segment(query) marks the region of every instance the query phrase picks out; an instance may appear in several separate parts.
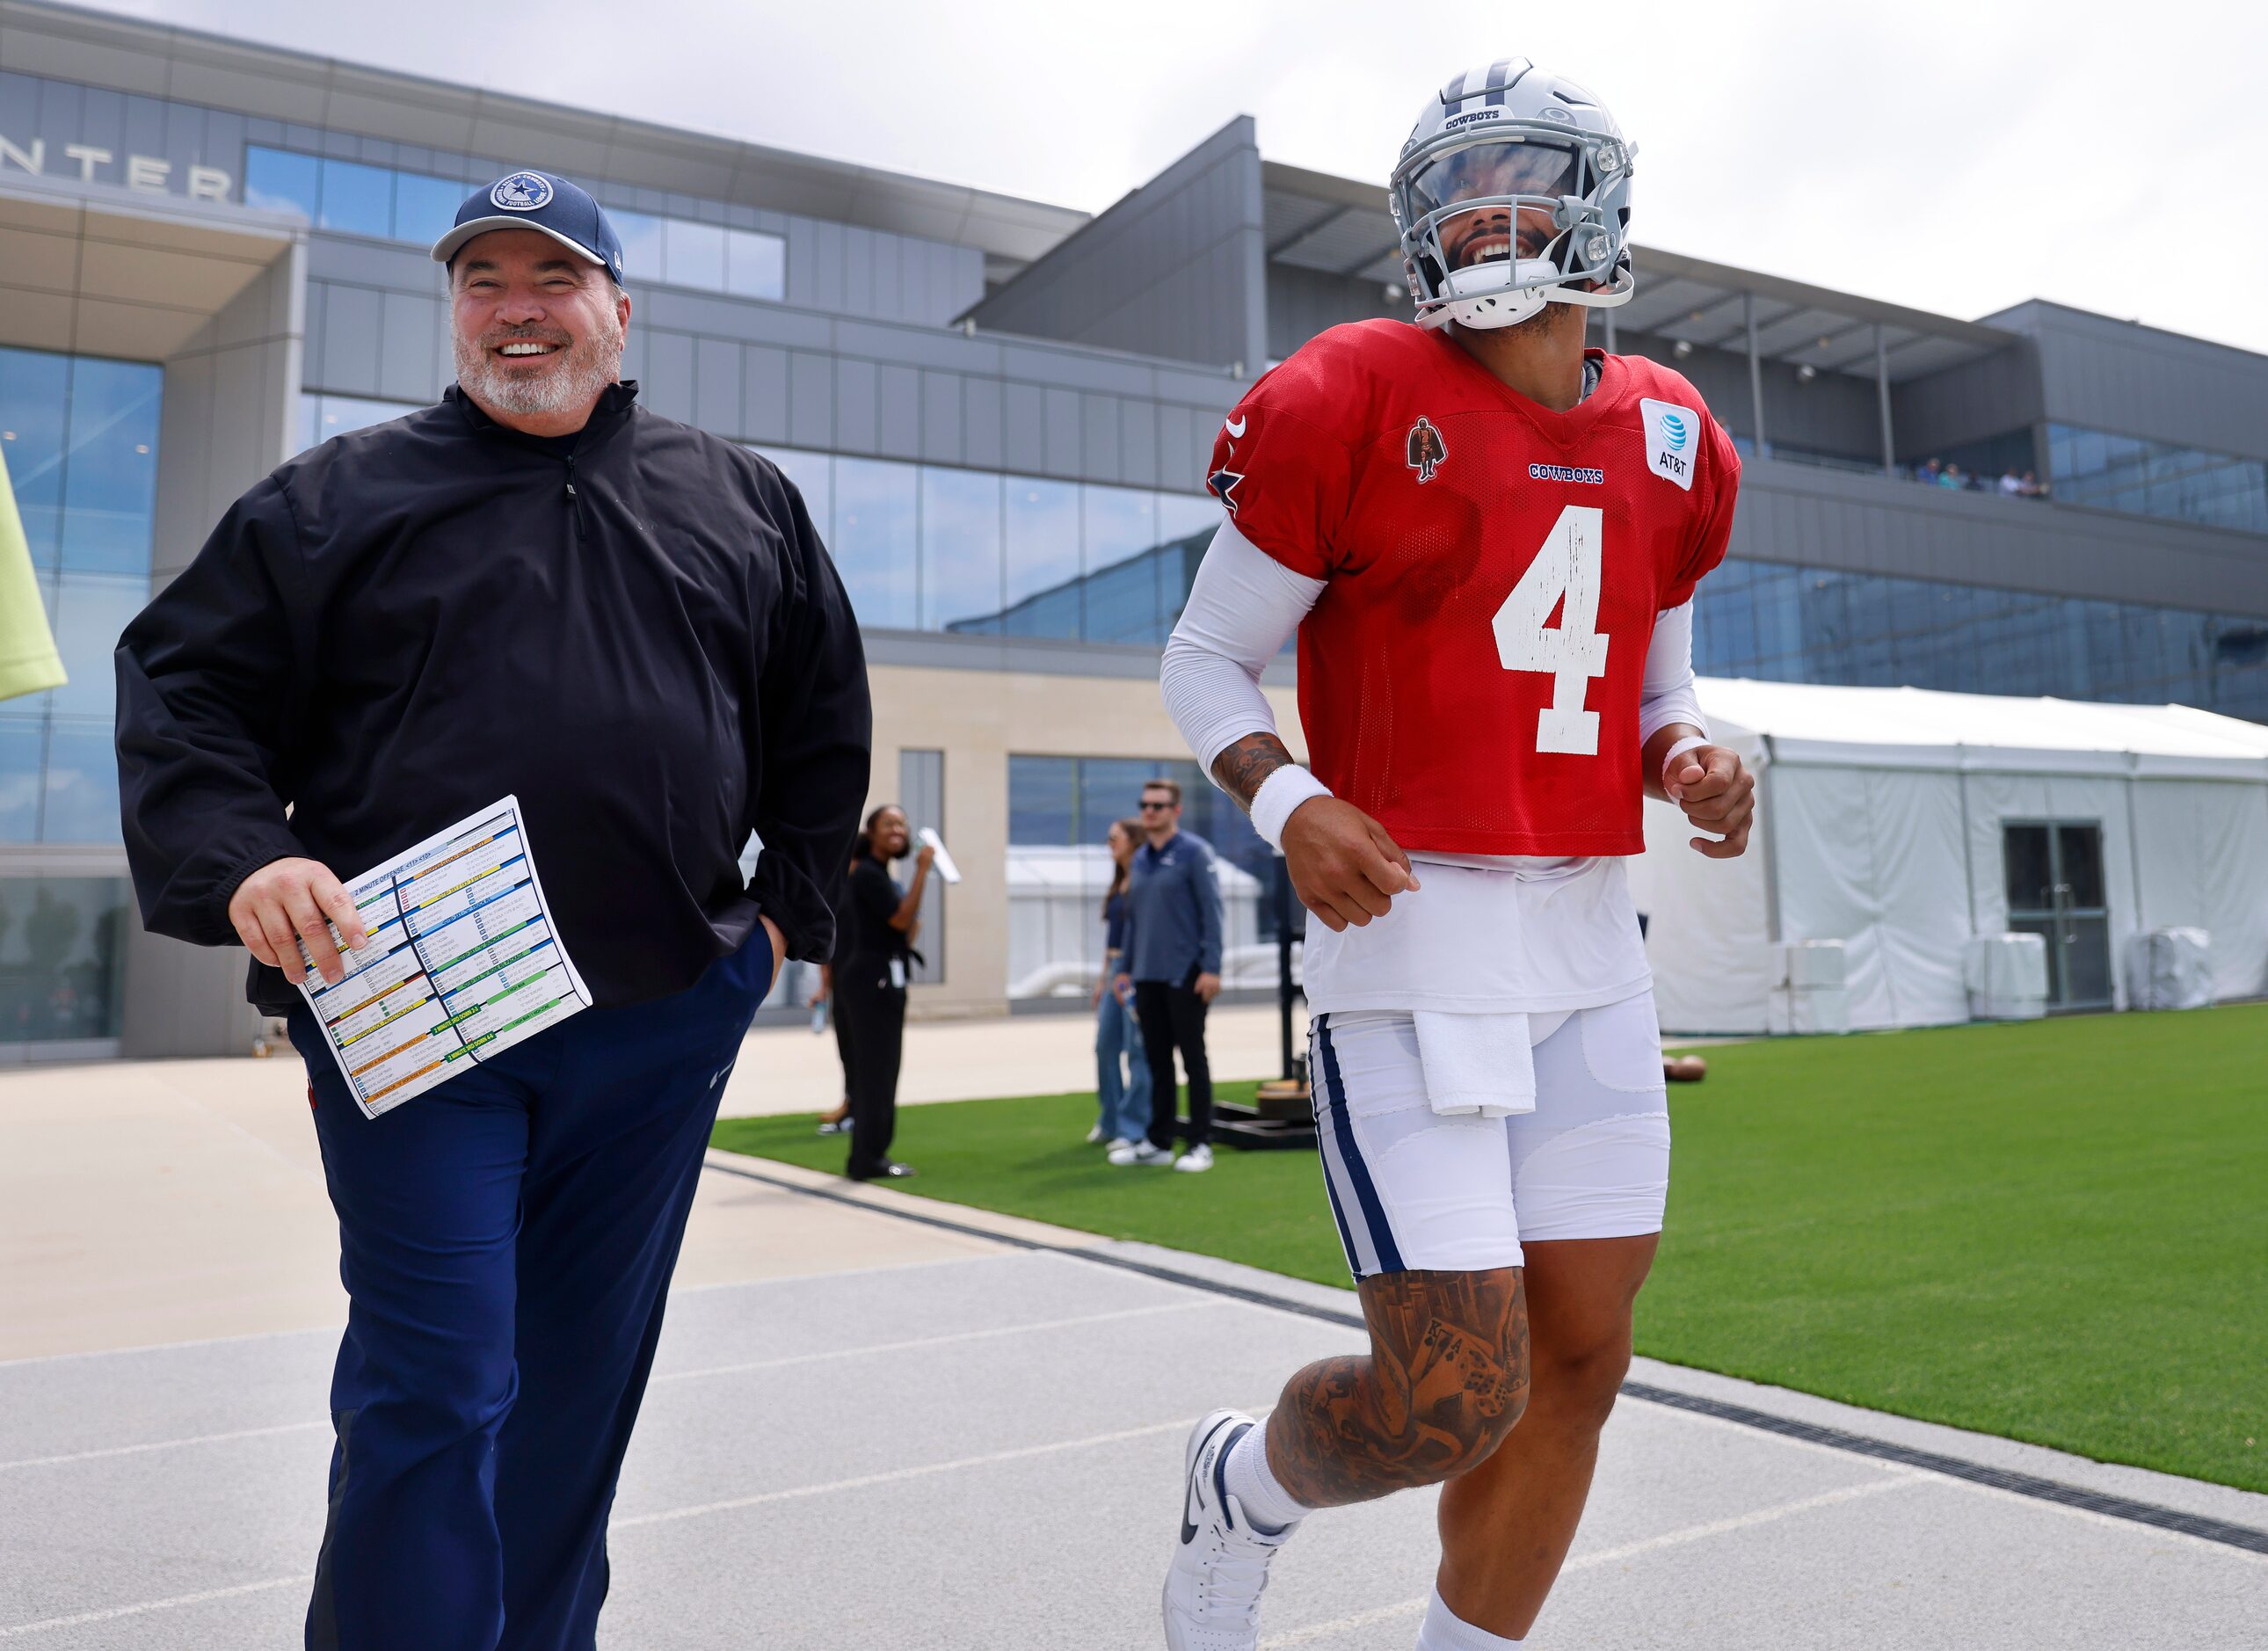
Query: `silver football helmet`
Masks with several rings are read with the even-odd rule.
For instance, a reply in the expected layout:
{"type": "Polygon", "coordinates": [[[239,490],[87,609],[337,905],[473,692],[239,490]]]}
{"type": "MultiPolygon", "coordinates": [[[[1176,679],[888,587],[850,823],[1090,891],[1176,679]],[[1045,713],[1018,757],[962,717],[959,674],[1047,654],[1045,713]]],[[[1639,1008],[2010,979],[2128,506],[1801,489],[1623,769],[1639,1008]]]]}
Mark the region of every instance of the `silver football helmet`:
{"type": "Polygon", "coordinates": [[[1550,301],[1603,308],[1625,303],[1634,291],[1627,244],[1631,164],[1635,153],[1608,110],[1582,88],[1520,59],[1506,59],[1455,77],[1426,101],[1390,178],[1389,198],[1420,326],[1436,328],[1453,321],[1476,328],[1496,328],[1528,320],[1550,301]]]}

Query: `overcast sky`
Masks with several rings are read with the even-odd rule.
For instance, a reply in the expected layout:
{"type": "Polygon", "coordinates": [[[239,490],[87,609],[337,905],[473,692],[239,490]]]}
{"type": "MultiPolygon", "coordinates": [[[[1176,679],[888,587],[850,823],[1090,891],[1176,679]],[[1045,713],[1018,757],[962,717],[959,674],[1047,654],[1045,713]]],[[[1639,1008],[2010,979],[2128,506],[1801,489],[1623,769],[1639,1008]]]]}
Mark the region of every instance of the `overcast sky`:
{"type": "Polygon", "coordinates": [[[1813,0],[1563,0],[1552,6],[1326,0],[549,0],[539,5],[468,5],[461,0],[110,0],[107,10],[1099,210],[1241,112],[1255,115],[1267,158],[1381,183],[1422,99],[1462,67],[1517,54],[1581,82],[1611,107],[1638,149],[1633,230],[1639,242],[1968,318],[2037,296],[2268,352],[2268,11],[2257,4],[2041,4],[1927,0],[1859,7],[1813,0]]]}

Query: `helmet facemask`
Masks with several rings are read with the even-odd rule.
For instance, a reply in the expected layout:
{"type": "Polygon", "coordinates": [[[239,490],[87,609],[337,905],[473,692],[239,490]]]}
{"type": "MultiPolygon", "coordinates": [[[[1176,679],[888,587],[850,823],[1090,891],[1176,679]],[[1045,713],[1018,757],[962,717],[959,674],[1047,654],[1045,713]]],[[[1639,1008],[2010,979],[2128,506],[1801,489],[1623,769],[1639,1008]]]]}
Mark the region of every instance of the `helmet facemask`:
{"type": "Polygon", "coordinates": [[[1617,136],[1542,121],[1498,117],[1414,139],[1394,172],[1388,191],[1421,326],[1439,327],[1452,320],[1470,327],[1492,329],[1528,320],[1550,301],[1606,308],[1626,302],[1633,291],[1626,246],[1631,148],[1617,136]]]}

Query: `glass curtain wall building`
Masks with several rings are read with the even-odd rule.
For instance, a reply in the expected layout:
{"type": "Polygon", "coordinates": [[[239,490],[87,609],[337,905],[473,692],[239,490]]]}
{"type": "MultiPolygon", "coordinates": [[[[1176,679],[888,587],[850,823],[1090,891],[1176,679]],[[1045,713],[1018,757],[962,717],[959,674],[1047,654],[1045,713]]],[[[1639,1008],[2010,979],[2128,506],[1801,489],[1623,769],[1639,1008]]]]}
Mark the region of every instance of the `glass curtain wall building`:
{"type": "MultiPolygon", "coordinates": [[[[254,144],[246,152],[245,192],[247,203],[267,210],[295,212],[321,229],[429,247],[448,230],[468,191],[463,181],[254,144]]],[[[679,287],[776,301],[785,294],[785,240],[779,235],[633,210],[600,189],[599,197],[623,244],[625,269],[645,272],[645,278],[679,287]]]]}
{"type": "Polygon", "coordinates": [[[757,448],[795,483],[844,580],[863,627],[1161,646],[1185,600],[1196,557],[1218,525],[1220,509],[1209,496],[1085,483],[766,446],[757,448]]]}
{"type": "Polygon", "coordinates": [[[2268,534],[2268,461],[2236,458],[2144,439],[2051,422],[2046,430],[2054,496],[2066,502],[2268,534]]]}
{"type": "MultiPolygon", "coordinates": [[[[0,347],[0,438],[49,623],[70,681],[55,689],[0,703],[0,855],[11,845],[107,846],[122,840],[112,723],[115,693],[112,656],[118,633],[148,600],[163,373],[153,365],[0,347]]],[[[0,875],[0,1043],[27,1045],[117,1038],[121,1027],[123,925],[129,920],[130,896],[122,877],[0,875]]]]}
{"type": "Polygon", "coordinates": [[[1700,584],[1695,604],[1696,670],[1705,675],[1860,686],[1909,686],[1959,692],[2150,704],[2182,703],[2233,716],[2268,722],[2268,620],[1731,557],[1700,584]]]}
{"type": "MultiPolygon", "coordinates": [[[[919,1013],[998,1013],[1012,999],[1079,1001],[1098,955],[1104,832],[1154,773],[1184,785],[1188,827],[1219,848],[1233,940],[1272,979],[1270,862],[1184,752],[1157,696],[1156,661],[1220,515],[1203,488],[1219,424],[1263,369],[1335,324],[1409,314],[1395,232],[1376,179],[1335,179],[1266,158],[1256,122],[1237,115],[1099,215],[375,69],[33,0],[11,0],[0,41],[0,196],[46,223],[40,256],[0,258],[0,425],[70,684],[0,709],[0,1047],[223,1053],[252,1036],[232,1000],[240,959],[148,939],[127,918],[111,745],[110,647],[135,608],[192,556],[226,505],[288,453],[430,403],[453,376],[449,305],[424,247],[475,188],[522,166],[571,175],[605,204],[624,238],[633,313],[625,362],[647,408],[771,457],[801,490],[865,625],[877,720],[873,803],[899,800],[942,829],[965,875],[924,918],[937,967],[915,990],[919,1013]],[[119,933],[133,960],[121,1029],[119,933]]],[[[2268,720],[2268,358],[2039,301],[1966,321],[1641,246],[1631,303],[1593,318],[1602,345],[1683,372],[1749,457],[1729,560],[1698,594],[1697,663],[1709,674],[2187,704],[2268,720]]],[[[1295,660],[1272,662],[1263,686],[1296,747],[1295,660]]]]}

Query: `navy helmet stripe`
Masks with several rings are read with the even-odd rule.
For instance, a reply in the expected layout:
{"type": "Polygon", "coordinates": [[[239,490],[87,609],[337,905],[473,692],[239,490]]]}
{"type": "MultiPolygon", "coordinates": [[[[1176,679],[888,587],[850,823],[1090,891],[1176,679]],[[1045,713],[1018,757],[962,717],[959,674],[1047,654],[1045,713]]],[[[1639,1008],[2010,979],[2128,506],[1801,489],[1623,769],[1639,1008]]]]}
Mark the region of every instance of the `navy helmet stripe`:
{"type": "Polygon", "coordinates": [[[1442,103],[1452,109],[1470,98],[1481,98],[1485,106],[1505,107],[1507,92],[1518,85],[1534,65],[1523,60],[1509,58],[1496,61],[1484,71],[1467,70],[1446,85],[1440,94],[1442,103]]]}
{"type": "Polygon", "coordinates": [[[1517,73],[1509,73],[1511,60],[1506,60],[1491,68],[1490,90],[1485,100],[1487,104],[1502,107],[1506,102],[1508,92],[1515,87],[1532,68],[1532,64],[1523,63],[1517,73]]]}
{"type": "Polygon", "coordinates": [[[1377,1256],[1381,1272],[1400,1271],[1403,1266],[1381,1203],[1354,1138],[1344,1085],[1328,1023],[1319,1032],[1327,1087],[1334,1113],[1336,1131],[1353,1190],[1377,1256]]]}

